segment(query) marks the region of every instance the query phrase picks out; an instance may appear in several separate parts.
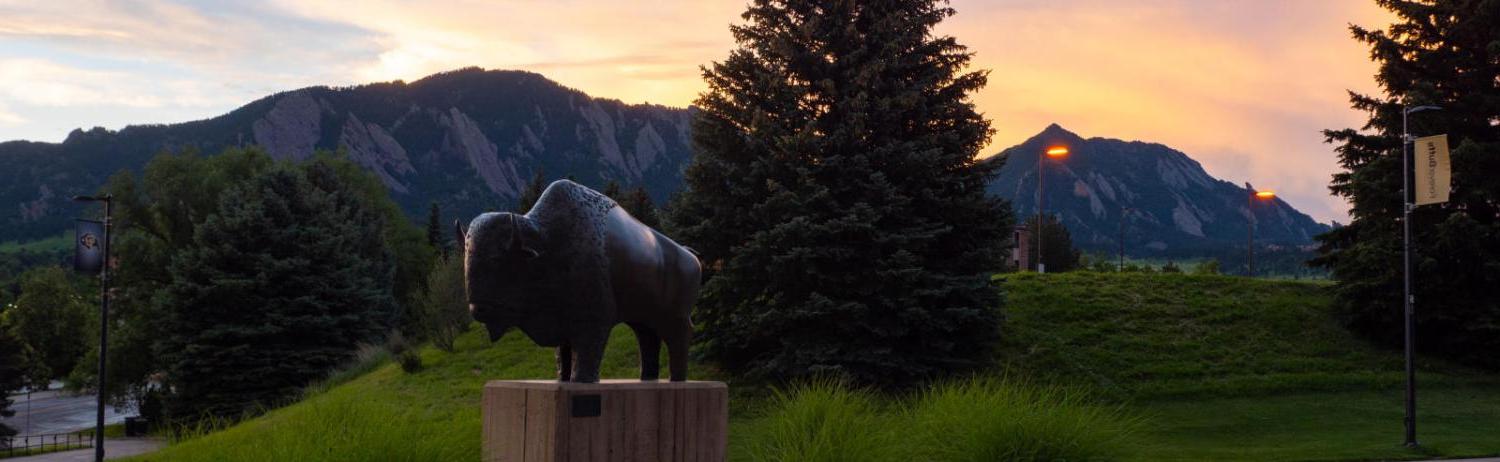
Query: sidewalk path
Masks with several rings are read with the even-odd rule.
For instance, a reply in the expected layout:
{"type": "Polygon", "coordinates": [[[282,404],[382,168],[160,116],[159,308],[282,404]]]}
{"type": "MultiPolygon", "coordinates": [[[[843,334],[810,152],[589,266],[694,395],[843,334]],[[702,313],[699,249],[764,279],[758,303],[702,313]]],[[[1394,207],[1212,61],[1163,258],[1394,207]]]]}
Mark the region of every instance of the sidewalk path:
{"type": "MultiPolygon", "coordinates": [[[[118,439],[107,439],[105,444],[106,452],[106,460],[128,457],[151,452],[165,446],[165,442],[159,439],[143,438],[120,438],[118,439]]],[[[92,462],[94,457],[94,448],[50,453],[41,455],[4,459],[5,462],[92,462]]]]}

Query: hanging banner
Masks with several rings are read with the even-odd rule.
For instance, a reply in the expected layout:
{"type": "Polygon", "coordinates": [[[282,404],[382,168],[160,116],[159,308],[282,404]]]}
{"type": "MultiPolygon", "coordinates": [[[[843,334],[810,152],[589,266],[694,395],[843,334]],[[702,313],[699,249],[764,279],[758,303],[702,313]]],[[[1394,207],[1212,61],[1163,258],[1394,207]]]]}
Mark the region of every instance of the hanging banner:
{"type": "Polygon", "coordinates": [[[78,219],[75,226],[75,269],[79,272],[89,274],[97,274],[101,271],[104,261],[104,240],[105,236],[103,222],[78,219]]]}
{"type": "Polygon", "coordinates": [[[1448,202],[1451,180],[1449,149],[1446,134],[1419,138],[1415,139],[1413,164],[1414,168],[1414,205],[1422,205],[1448,202]]]}

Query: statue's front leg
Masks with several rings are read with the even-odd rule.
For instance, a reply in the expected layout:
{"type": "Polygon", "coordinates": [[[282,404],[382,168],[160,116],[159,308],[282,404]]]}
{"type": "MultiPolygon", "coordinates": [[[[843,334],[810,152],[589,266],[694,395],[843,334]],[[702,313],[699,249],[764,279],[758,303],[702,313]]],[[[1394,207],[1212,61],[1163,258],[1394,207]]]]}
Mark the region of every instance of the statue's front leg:
{"type": "Polygon", "coordinates": [[[560,346],[556,350],[556,359],[558,371],[558,381],[563,382],[571,381],[573,369],[573,354],[572,349],[569,345],[565,344],[560,346]]]}
{"type": "Polygon", "coordinates": [[[592,333],[576,343],[577,358],[577,370],[573,377],[573,382],[586,383],[597,383],[600,378],[600,370],[604,352],[608,339],[610,328],[606,328],[592,333]]]}

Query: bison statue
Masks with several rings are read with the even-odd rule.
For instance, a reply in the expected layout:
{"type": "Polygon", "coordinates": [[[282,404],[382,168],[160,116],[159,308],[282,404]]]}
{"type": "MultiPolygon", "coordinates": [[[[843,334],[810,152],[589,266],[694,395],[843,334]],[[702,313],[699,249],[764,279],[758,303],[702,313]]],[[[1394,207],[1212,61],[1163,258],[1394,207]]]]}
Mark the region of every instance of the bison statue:
{"type": "Polygon", "coordinates": [[[473,219],[466,230],[458,226],[459,242],[463,243],[466,292],[472,317],[486,326],[492,342],[500,339],[510,327],[518,328],[540,346],[556,347],[559,381],[598,382],[602,357],[612,328],[621,322],[632,328],[640,344],[640,379],[655,381],[658,377],[660,344],[667,344],[671,381],[685,381],[688,351],[692,334],[690,312],[700,286],[701,266],[692,251],[636,220],[607,196],[571,181],[563,180],[549,184],[528,214],[485,213],[473,219]]]}

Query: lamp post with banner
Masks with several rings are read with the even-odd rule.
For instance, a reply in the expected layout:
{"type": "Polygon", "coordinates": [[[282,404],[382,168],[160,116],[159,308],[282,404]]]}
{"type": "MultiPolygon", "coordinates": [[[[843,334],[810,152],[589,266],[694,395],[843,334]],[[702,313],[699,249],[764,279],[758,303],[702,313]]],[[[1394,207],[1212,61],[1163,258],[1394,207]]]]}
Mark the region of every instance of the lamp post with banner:
{"type": "MultiPolygon", "coordinates": [[[[1416,380],[1414,368],[1414,354],[1415,332],[1414,308],[1415,302],[1412,290],[1411,259],[1411,212],[1418,205],[1447,201],[1448,194],[1447,149],[1446,136],[1429,137],[1422,140],[1441,138],[1442,185],[1440,198],[1435,185],[1429,197],[1424,195],[1424,200],[1418,200],[1412,193],[1412,158],[1409,147],[1418,140],[1409,134],[1408,121],[1410,115],[1419,112],[1442,109],[1441,107],[1429,105],[1402,106],[1402,219],[1403,233],[1404,337],[1406,380],[1405,415],[1405,446],[1417,448],[1416,429],[1416,380]]],[[[1431,181],[1437,173],[1437,165],[1433,161],[1433,165],[1423,164],[1417,168],[1434,176],[1423,178],[1431,181]]],[[[1438,153],[1435,141],[1430,148],[1435,162],[1438,153]]]]}
{"type": "Polygon", "coordinates": [[[96,428],[94,437],[95,461],[100,462],[104,460],[104,445],[106,369],[109,309],[109,278],[111,215],[112,195],[100,196],[75,196],[72,200],[80,202],[102,202],[104,207],[103,221],[77,220],[75,236],[75,269],[83,273],[99,275],[101,288],[100,329],[97,378],[98,396],[96,414],[96,428]]]}

